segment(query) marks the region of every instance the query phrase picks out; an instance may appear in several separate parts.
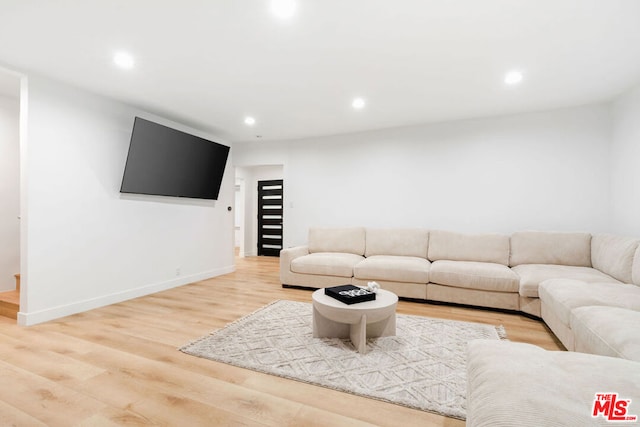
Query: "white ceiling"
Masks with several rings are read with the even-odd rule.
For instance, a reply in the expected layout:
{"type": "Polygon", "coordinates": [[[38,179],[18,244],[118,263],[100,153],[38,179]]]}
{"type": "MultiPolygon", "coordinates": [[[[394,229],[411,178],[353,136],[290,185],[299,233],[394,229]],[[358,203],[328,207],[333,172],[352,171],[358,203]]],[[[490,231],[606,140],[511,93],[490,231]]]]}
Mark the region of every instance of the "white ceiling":
{"type": "Polygon", "coordinates": [[[35,72],[131,103],[181,122],[216,133],[230,141],[266,140],[310,137],[438,121],[550,109],[609,100],[640,82],[640,0],[298,0],[296,15],[289,21],[278,20],[269,11],[269,0],[90,0],[0,0],[0,64],[20,71],[35,72]],[[120,48],[132,52],[137,65],[130,72],[115,68],[111,56],[120,48]],[[505,87],[502,76],[512,68],[523,70],[525,80],[517,87],[505,87]],[[357,112],[349,106],[356,95],[367,99],[367,107],[357,112]],[[243,124],[245,115],[255,116],[257,123],[252,129],[243,124]]]}

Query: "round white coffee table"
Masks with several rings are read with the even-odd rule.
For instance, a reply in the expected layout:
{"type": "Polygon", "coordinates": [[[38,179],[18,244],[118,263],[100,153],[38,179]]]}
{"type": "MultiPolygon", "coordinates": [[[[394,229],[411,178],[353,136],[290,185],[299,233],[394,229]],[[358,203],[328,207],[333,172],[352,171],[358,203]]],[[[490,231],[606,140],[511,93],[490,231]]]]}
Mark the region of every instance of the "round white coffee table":
{"type": "Polygon", "coordinates": [[[313,316],[313,337],[350,338],[357,351],[361,353],[366,353],[366,339],[374,337],[394,336],[396,332],[396,309],[398,298],[394,293],[382,289],[378,290],[375,300],[348,305],[326,295],[324,289],[318,289],[312,294],[313,316]]]}

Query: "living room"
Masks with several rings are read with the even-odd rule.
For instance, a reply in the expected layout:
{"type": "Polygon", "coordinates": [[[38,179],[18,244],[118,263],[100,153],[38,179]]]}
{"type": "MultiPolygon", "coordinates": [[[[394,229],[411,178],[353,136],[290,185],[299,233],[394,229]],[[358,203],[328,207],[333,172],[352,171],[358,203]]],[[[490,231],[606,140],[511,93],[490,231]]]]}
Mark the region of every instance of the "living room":
{"type": "MultiPolygon", "coordinates": [[[[466,232],[510,233],[523,230],[578,231],[640,237],[640,173],[638,169],[640,122],[640,38],[635,1],[615,1],[608,5],[575,6],[574,2],[524,2],[508,7],[498,1],[459,13],[441,5],[439,18],[415,1],[408,4],[414,11],[391,17],[405,23],[406,34],[398,24],[394,38],[383,33],[340,42],[340,33],[353,34],[344,22],[326,46],[306,38],[332,22],[330,13],[309,24],[303,36],[295,36],[301,26],[270,24],[274,45],[260,47],[301,74],[314,67],[326,74],[327,80],[300,79],[290,86],[271,88],[267,78],[275,77],[276,60],[252,72],[247,63],[235,64],[229,52],[208,61],[227,64],[236,75],[221,83],[208,82],[199,74],[180,92],[181,80],[165,80],[155,72],[163,67],[164,52],[153,42],[131,73],[111,67],[109,51],[97,53],[78,46],[81,58],[71,56],[79,30],[92,35],[91,24],[101,28],[92,6],[74,4],[75,12],[29,2],[3,10],[0,33],[5,41],[22,33],[23,38],[0,48],[0,65],[11,89],[0,96],[2,123],[9,122],[12,146],[20,168],[8,193],[19,203],[6,215],[11,235],[20,239],[0,249],[13,259],[3,276],[21,273],[23,282],[18,323],[32,326],[79,313],[97,320],[87,311],[230,273],[250,293],[252,284],[243,280],[242,268],[268,270],[270,284],[277,282],[277,266],[234,258],[234,200],[235,168],[279,167],[284,181],[284,247],[306,244],[309,228],[317,226],[419,227],[466,232]],[[119,190],[135,115],[232,146],[218,201],[198,201],[121,194],[119,190]],[[245,109],[224,111],[234,93],[215,96],[224,84],[265,90],[265,95],[250,107],[264,118],[251,127],[244,124],[245,109]],[[315,47],[321,62],[293,62],[288,37],[304,39],[301,48],[315,47]],[[412,72],[410,58],[417,53],[416,44],[400,45],[411,38],[420,39],[426,53],[448,65],[442,70],[423,59],[412,72]],[[288,94],[315,85],[328,96],[307,99],[320,105],[313,110],[288,94]],[[200,103],[197,81],[219,103],[205,107],[198,117],[184,113],[200,103]],[[522,83],[506,87],[502,77],[514,66],[523,68],[522,83]],[[281,102],[288,108],[272,125],[265,122],[272,104],[281,102]],[[352,95],[366,96],[366,108],[355,111],[350,104],[352,95]],[[440,94],[440,81],[452,81],[451,72],[459,81],[440,94]],[[402,82],[417,73],[426,88],[402,82]],[[499,30],[484,36],[475,30],[499,24],[499,30]],[[396,104],[384,104],[384,93],[393,91],[396,104]],[[49,33],[55,47],[39,46],[49,33]],[[71,30],[62,33],[55,22],[67,22],[71,30]],[[416,31],[423,25],[437,28],[425,35],[416,31]],[[59,16],[67,14],[85,18],[65,21],[59,16]],[[474,23],[468,32],[462,31],[464,22],[474,23]],[[155,59],[157,69],[143,71],[155,59]],[[398,120],[396,109],[409,112],[398,120]],[[433,40],[440,40],[444,47],[432,47],[433,40]],[[484,110],[479,99],[492,102],[484,110]],[[153,103],[145,103],[144,96],[151,94],[153,103]],[[343,66],[328,67],[340,59],[343,66]]],[[[254,218],[244,216],[246,254],[255,247],[254,218]]],[[[386,24],[388,8],[379,3],[371,7],[371,26],[386,24]]],[[[202,62],[199,48],[189,45],[177,58],[202,62]]],[[[112,10],[108,16],[135,34],[135,25],[112,10]]],[[[127,44],[123,32],[95,44],[127,44]]],[[[243,13],[226,4],[222,11],[239,20],[243,13]]],[[[309,293],[280,294],[277,298],[310,299],[309,293]]],[[[344,6],[351,17],[366,13],[344,6]]],[[[265,17],[253,11],[249,23],[265,17]]],[[[236,313],[253,311],[239,303],[236,313]]],[[[218,16],[214,23],[232,32],[218,16]]],[[[251,66],[270,57],[263,52],[251,66]]],[[[243,44],[257,43],[257,38],[246,37],[243,44]]],[[[232,316],[222,308],[221,320],[232,316]]],[[[158,40],[175,47],[171,38],[158,40]]]]}

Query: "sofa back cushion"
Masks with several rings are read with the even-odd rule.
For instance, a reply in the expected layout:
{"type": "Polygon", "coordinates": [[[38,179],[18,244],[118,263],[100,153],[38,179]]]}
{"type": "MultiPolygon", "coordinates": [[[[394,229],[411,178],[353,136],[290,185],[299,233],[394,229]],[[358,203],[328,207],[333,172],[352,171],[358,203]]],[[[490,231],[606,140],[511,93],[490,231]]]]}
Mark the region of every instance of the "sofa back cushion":
{"type": "Polygon", "coordinates": [[[428,259],[432,261],[441,260],[464,261],[487,262],[502,264],[507,266],[509,262],[509,251],[510,241],[509,236],[497,234],[469,234],[446,231],[437,231],[430,231],[428,259]]]}
{"type": "Polygon", "coordinates": [[[308,240],[309,253],[326,252],[332,252],[349,253],[357,255],[364,255],[365,249],[365,227],[350,227],[348,228],[310,228],[308,240]]]}
{"type": "Polygon", "coordinates": [[[429,242],[429,234],[428,230],[419,228],[411,229],[377,229],[367,228],[366,233],[366,246],[365,257],[377,255],[409,256],[416,257],[427,258],[427,254],[429,242]]]}
{"type": "Polygon", "coordinates": [[[527,231],[514,233],[511,237],[511,248],[510,267],[522,264],[551,264],[573,266],[591,267],[591,235],[587,233],[569,233],[527,231]]]}
{"type": "Polygon", "coordinates": [[[632,269],[635,252],[640,242],[638,239],[607,234],[597,234],[592,236],[591,245],[591,259],[593,267],[625,283],[632,283],[632,269]]]}
{"type": "Polygon", "coordinates": [[[639,246],[636,251],[635,253],[632,270],[632,283],[636,285],[640,286],[640,246],[639,246]]]}

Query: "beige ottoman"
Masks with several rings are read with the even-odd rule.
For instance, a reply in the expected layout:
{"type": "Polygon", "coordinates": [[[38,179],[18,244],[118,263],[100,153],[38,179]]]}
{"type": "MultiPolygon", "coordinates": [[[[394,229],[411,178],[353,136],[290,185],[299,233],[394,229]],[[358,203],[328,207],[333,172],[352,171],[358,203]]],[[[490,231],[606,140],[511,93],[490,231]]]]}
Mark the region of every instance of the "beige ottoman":
{"type": "Polygon", "coordinates": [[[616,392],[618,401],[631,399],[626,409],[626,416],[640,416],[640,363],[622,359],[573,352],[547,351],[534,345],[504,341],[484,340],[473,340],[467,346],[467,427],[484,426],[488,427],[511,426],[525,427],[568,426],[583,427],[587,426],[638,425],[640,421],[622,423],[609,421],[606,416],[606,401],[599,402],[595,416],[593,416],[596,394],[609,395],[616,392]]]}

